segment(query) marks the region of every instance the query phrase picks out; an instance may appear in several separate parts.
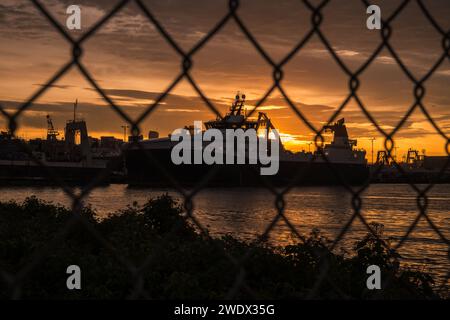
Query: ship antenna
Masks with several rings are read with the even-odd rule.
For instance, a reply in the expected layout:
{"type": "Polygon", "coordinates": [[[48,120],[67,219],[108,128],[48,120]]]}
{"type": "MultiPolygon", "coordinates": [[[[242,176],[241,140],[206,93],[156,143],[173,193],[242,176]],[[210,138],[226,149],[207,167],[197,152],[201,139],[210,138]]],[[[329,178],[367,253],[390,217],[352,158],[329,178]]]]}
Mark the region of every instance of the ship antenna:
{"type": "Polygon", "coordinates": [[[74,104],[73,117],[73,122],[76,122],[76,111],[78,103],[78,102],[77,98],[74,104]]]}

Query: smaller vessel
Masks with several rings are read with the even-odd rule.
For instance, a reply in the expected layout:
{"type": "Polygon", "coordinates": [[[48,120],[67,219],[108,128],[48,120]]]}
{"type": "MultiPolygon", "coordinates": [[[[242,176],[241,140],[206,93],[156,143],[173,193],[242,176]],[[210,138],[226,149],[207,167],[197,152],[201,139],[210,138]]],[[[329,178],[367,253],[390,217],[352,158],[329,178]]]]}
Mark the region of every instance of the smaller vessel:
{"type": "MultiPolygon", "coordinates": [[[[88,135],[87,125],[85,120],[75,118],[76,102],[74,106],[74,119],[66,121],[64,139],[58,139],[59,133],[54,127],[51,117],[47,114],[47,139],[34,139],[27,141],[15,137],[9,132],[1,132],[0,137],[0,182],[11,183],[22,183],[26,184],[35,183],[49,184],[54,182],[51,176],[53,174],[68,183],[88,183],[103,170],[107,168],[109,159],[98,158],[91,145],[92,138],[88,135]],[[37,159],[40,163],[34,160],[37,159]]],[[[117,154],[121,153],[119,149],[117,154]]]]}

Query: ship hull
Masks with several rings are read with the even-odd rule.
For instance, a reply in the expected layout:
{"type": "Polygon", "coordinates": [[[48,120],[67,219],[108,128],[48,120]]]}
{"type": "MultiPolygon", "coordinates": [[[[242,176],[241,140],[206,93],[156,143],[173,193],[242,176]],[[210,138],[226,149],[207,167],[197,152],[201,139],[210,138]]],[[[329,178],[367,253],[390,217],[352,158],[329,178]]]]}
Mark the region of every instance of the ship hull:
{"type": "Polygon", "coordinates": [[[188,164],[176,165],[171,162],[170,151],[162,149],[155,149],[144,151],[139,149],[126,151],[125,158],[127,173],[127,180],[129,185],[146,186],[175,186],[170,176],[179,184],[183,186],[192,186],[197,184],[205,177],[209,177],[206,186],[264,186],[265,181],[278,186],[295,185],[333,185],[345,183],[355,185],[362,184],[369,178],[369,168],[364,164],[331,163],[300,161],[280,161],[278,174],[270,176],[260,176],[260,165],[224,165],[188,164]]]}
{"type": "Polygon", "coordinates": [[[32,161],[16,161],[0,160],[0,184],[52,184],[57,184],[57,181],[52,179],[52,174],[57,177],[65,183],[74,184],[86,184],[90,182],[105,169],[105,166],[83,166],[77,163],[69,163],[61,162],[53,163],[49,162],[45,163],[45,168],[32,161]]]}

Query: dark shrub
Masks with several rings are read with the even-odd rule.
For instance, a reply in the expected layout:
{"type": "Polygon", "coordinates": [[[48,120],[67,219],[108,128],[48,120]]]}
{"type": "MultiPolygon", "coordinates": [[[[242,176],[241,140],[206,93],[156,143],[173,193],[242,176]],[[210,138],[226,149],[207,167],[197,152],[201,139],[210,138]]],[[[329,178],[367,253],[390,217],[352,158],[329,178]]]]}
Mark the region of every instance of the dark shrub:
{"type": "Polygon", "coordinates": [[[137,280],[142,280],[144,297],[156,299],[189,299],[200,298],[213,299],[224,298],[232,289],[237,298],[307,298],[313,288],[316,298],[438,298],[433,289],[433,279],[429,274],[400,267],[399,256],[387,248],[382,236],[382,226],[374,224],[377,236],[370,234],[356,244],[351,255],[336,254],[329,249],[326,239],[316,230],[302,243],[279,248],[242,242],[229,236],[213,239],[197,232],[183,215],[180,205],[167,195],[148,201],[143,207],[129,207],[103,220],[95,220],[95,212],[88,208],[75,216],[69,209],[41,201],[35,198],[28,198],[22,203],[0,203],[0,269],[11,275],[18,275],[11,283],[1,282],[0,298],[9,298],[15,288],[21,288],[21,297],[37,299],[100,299],[125,298],[135,292],[137,280]],[[366,289],[366,267],[376,263],[383,271],[383,290],[374,293],[366,289]],[[73,264],[79,265],[82,271],[82,290],[69,291],[66,287],[66,267],[73,264]]]}

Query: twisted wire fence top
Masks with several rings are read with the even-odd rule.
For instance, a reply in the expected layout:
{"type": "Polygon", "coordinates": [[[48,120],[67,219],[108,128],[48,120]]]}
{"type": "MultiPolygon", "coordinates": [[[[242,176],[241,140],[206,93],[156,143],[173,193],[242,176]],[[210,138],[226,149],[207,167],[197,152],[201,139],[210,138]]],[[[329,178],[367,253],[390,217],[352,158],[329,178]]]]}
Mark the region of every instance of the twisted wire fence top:
{"type": "MultiPolygon", "coordinates": [[[[253,115],[274,92],[278,91],[301,122],[314,133],[316,148],[324,144],[323,134],[326,126],[333,123],[352,100],[368,120],[384,138],[384,145],[387,155],[399,172],[403,175],[415,192],[418,214],[401,239],[392,250],[397,250],[402,246],[421,219],[425,219],[429,226],[450,249],[450,242],[427,214],[428,193],[434,185],[419,186],[413,183],[392,154],[395,147],[395,136],[411,116],[415,110],[420,110],[435,130],[446,142],[446,153],[450,156],[449,137],[433,119],[424,102],[427,81],[445,61],[450,61],[450,31],[444,29],[435,19],[421,0],[403,0],[390,15],[382,20],[379,44],[367,59],[354,71],[341,59],[321,28],[325,17],[322,10],[332,1],[326,0],[314,5],[312,1],[304,0],[300,1],[310,14],[310,28],[291,50],[279,61],[275,60],[256,39],[239,14],[241,0],[228,0],[228,9],[212,28],[196,43],[188,50],[184,50],[159,21],[157,16],[140,0],[118,0],[109,12],[80,37],[76,39],[61,25],[44,5],[39,0],[29,0],[36,8],[70,45],[72,53],[70,59],[53,76],[13,113],[9,113],[0,104],[0,113],[7,121],[12,135],[18,130],[18,119],[32,104],[72,69],[77,69],[104,100],[130,127],[133,137],[140,134],[140,126],[164,101],[172,91],[183,79],[187,81],[205,104],[217,117],[222,118],[220,111],[206,95],[192,75],[196,54],[228,24],[235,23],[245,37],[272,70],[272,83],[248,114],[253,115]],[[180,58],[180,70],[170,85],[134,120],[117,104],[112,100],[83,63],[84,43],[92,37],[112,18],[133,2],[180,58]],[[348,80],[348,94],[323,127],[316,128],[305,114],[301,107],[296,105],[283,87],[284,68],[310,41],[316,35],[348,80]],[[391,132],[384,129],[363,102],[358,93],[361,82],[360,77],[379,55],[382,50],[387,50],[413,86],[412,95],[413,103],[391,132]],[[390,42],[393,31],[392,24],[411,2],[416,2],[429,23],[441,37],[442,54],[422,78],[415,77],[399,56],[390,42]]],[[[77,194],[62,179],[32,154],[28,145],[21,145],[34,161],[41,166],[72,200],[73,217],[45,248],[41,248],[34,253],[32,262],[14,275],[0,269],[2,278],[11,286],[13,299],[21,296],[21,287],[29,274],[43,260],[45,256],[60,239],[64,238],[75,224],[80,223],[129,270],[133,280],[131,298],[147,297],[148,295],[142,287],[142,271],[150,265],[150,258],[138,267],[118,254],[113,246],[96,231],[80,213],[82,202],[97,185],[110,174],[112,169],[108,168],[96,177],[77,194]]],[[[344,225],[332,243],[331,248],[335,248],[349,230],[355,220],[359,220],[374,236],[379,237],[363,216],[361,194],[370,186],[373,176],[379,173],[381,166],[377,167],[370,177],[362,186],[357,187],[349,186],[336,170],[319,147],[318,152],[351,196],[352,216],[344,225]]],[[[215,173],[214,169],[199,181],[194,188],[187,190],[146,150],[136,140],[127,147],[137,147],[144,151],[146,157],[157,166],[172,185],[184,198],[184,207],[189,218],[203,234],[209,237],[207,230],[195,216],[193,199],[208,183],[215,173]]],[[[275,225],[282,220],[301,242],[303,238],[284,213],[286,205],[285,197],[296,183],[292,183],[281,190],[276,188],[268,181],[261,177],[261,185],[269,189],[274,197],[274,203],[277,213],[257,241],[266,241],[275,225]]],[[[245,283],[245,261],[252,255],[250,251],[242,257],[227,256],[239,271],[227,297],[232,299],[239,290],[245,290],[251,294],[251,289],[245,283]]],[[[327,278],[328,266],[325,266],[313,289],[310,293],[310,297],[314,297],[322,282],[331,280],[327,278]]],[[[295,173],[296,180],[301,179],[307,169],[295,173]]],[[[371,1],[361,0],[361,7],[365,8],[371,5],[371,1]]],[[[448,160],[441,173],[445,171],[449,165],[448,160]]],[[[447,282],[450,276],[450,271],[443,283],[447,282]]],[[[174,226],[172,232],[176,231],[179,226],[174,226]]],[[[309,164],[315,161],[315,156],[309,164]]]]}

